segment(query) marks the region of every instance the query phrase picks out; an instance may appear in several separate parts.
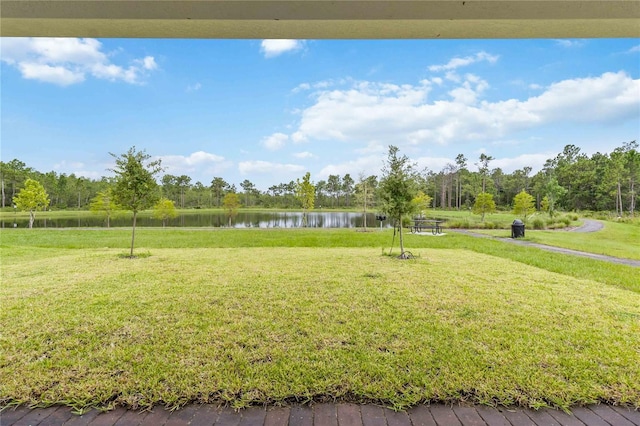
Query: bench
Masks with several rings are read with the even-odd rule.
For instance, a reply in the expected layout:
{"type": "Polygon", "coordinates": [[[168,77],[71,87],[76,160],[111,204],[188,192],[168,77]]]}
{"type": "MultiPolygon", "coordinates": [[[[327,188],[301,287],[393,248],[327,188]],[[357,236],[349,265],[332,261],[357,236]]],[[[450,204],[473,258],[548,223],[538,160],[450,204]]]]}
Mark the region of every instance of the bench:
{"type": "Polygon", "coordinates": [[[441,234],[444,226],[440,225],[445,221],[439,220],[415,219],[414,218],[412,226],[410,228],[411,233],[419,233],[425,230],[431,230],[432,234],[435,235],[441,234]]]}

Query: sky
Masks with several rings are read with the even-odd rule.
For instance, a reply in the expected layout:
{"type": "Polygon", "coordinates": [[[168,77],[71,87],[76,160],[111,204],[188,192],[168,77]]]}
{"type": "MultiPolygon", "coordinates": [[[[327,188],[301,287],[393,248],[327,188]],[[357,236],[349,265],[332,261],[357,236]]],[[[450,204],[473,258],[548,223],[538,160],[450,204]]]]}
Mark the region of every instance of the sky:
{"type": "Polygon", "coordinates": [[[167,174],[185,174],[207,186],[216,175],[237,186],[247,178],[260,189],[297,179],[310,171],[312,181],[326,180],[330,174],[379,175],[390,144],[396,146],[422,168],[438,172],[462,153],[472,171],[482,152],[493,157],[490,168],[500,167],[506,174],[529,165],[535,172],[570,143],[581,148],[583,153],[609,152],[627,142],[640,139],[640,42],[636,39],[439,40],[231,40],[43,38],[1,38],[0,43],[1,88],[0,107],[1,161],[17,158],[38,171],[82,175],[93,179],[112,175],[113,157],[133,147],[161,160],[167,174]]]}

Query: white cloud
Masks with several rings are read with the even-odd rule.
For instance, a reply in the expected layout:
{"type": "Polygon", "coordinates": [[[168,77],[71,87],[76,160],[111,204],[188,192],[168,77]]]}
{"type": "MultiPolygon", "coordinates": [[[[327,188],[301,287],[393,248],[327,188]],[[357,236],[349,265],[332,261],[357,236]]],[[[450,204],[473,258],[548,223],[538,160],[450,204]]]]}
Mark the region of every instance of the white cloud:
{"type": "Polygon", "coordinates": [[[557,152],[545,152],[547,153],[524,154],[511,158],[497,158],[490,163],[490,168],[501,168],[506,173],[511,173],[516,170],[526,167],[532,167],[532,175],[542,169],[547,159],[554,158],[557,154],[557,152]]]}
{"type": "Polygon", "coordinates": [[[327,179],[329,175],[343,175],[347,173],[353,174],[362,172],[366,175],[379,175],[385,156],[386,155],[374,155],[366,156],[338,164],[330,164],[321,169],[318,175],[318,179],[327,179]]]}
{"type": "Polygon", "coordinates": [[[555,40],[556,45],[566,48],[572,48],[584,46],[585,42],[584,40],[566,39],[559,39],[555,40]]]}
{"type": "Polygon", "coordinates": [[[311,98],[314,102],[302,111],[297,127],[293,129],[291,139],[295,141],[369,143],[373,147],[390,145],[449,144],[453,142],[488,141],[506,137],[515,132],[558,123],[597,123],[606,124],[620,122],[637,117],[640,112],[640,79],[633,79],[624,72],[606,73],[596,77],[571,79],[557,82],[541,90],[537,95],[524,100],[512,99],[497,101],[482,100],[482,96],[489,86],[488,82],[472,74],[465,75],[459,83],[447,92],[448,98],[430,99],[432,86],[427,80],[415,85],[398,85],[370,82],[353,82],[349,88],[316,91],[311,98]]]}
{"type": "Polygon", "coordinates": [[[76,162],[63,160],[61,162],[54,164],[53,169],[56,170],[61,170],[64,172],[68,170],[79,169],[85,168],[85,164],[81,162],[76,162]]]}
{"type": "Polygon", "coordinates": [[[273,151],[278,150],[284,147],[286,143],[289,139],[288,135],[281,133],[275,133],[263,139],[261,143],[268,149],[273,151]]]}
{"type": "Polygon", "coordinates": [[[67,69],[61,66],[51,66],[46,64],[28,63],[19,63],[18,67],[22,75],[26,79],[31,79],[49,83],[57,84],[63,86],[79,83],[85,80],[85,76],[84,73],[67,69]]]}
{"type": "Polygon", "coordinates": [[[310,152],[306,151],[302,152],[294,153],[292,155],[297,158],[304,159],[313,158],[317,157],[315,155],[310,152]]]}
{"type": "Polygon", "coordinates": [[[493,64],[499,59],[499,55],[492,55],[485,52],[481,51],[472,56],[468,56],[463,58],[456,57],[451,59],[447,64],[441,65],[433,65],[428,67],[429,71],[435,72],[448,71],[454,70],[458,68],[470,65],[474,63],[485,61],[493,64]]]}
{"type": "Polygon", "coordinates": [[[261,41],[261,52],[264,54],[265,58],[270,58],[278,56],[286,52],[296,51],[302,49],[305,43],[304,40],[282,39],[266,39],[261,41]]]}
{"type": "Polygon", "coordinates": [[[129,66],[123,66],[112,63],[108,54],[102,52],[102,44],[98,40],[87,38],[2,38],[0,41],[2,61],[18,69],[24,78],[65,86],[79,83],[85,80],[87,76],[112,81],[122,81],[132,84],[140,84],[145,76],[151,71],[158,69],[154,58],[150,56],[133,60],[129,66]]]}
{"type": "Polygon", "coordinates": [[[269,173],[297,173],[306,170],[303,166],[292,164],[288,164],[276,163],[258,160],[254,161],[243,161],[238,164],[238,170],[243,175],[254,173],[262,173],[260,174],[269,173]]]}
{"type": "Polygon", "coordinates": [[[635,53],[636,53],[640,52],[640,45],[636,45],[629,49],[626,53],[630,54],[635,53]]]}
{"type": "Polygon", "coordinates": [[[167,155],[154,157],[161,160],[161,165],[165,168],[165,172],[171,174],[185,174],[202,171],[202,169],[220,171],[226,169],[231,166],[230,162],[226,161],[224,157],[202,151],[197,151],[188,156],[178,155],[167,155]]]}
{"type": "Polygon", "coordinates": [[[199,91],[202,87],[201,82],[200,84],[199,82],[192,85],[188,85],[186,89],[187,92],[192,92],[199,91]]]}

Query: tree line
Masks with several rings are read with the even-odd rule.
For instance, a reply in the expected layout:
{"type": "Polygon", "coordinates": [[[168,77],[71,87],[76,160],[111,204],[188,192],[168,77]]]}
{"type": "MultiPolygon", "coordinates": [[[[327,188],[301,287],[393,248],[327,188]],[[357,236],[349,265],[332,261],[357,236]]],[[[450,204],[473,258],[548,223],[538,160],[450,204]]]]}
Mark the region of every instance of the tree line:
{"type": "MultiPolygon", "coordinates": [[[[426,170],[416,171],[414,178],[419,189],[431,199],[430,208],[453,209],[473,209],[478,203],[493,202],[498,210],[512,209],[515,197],[523,190],[532,196],[536,209],[550,211],[580,211],[587,210],[616,212],[618,216],[634,215],[638,182],[640,178],[640,154],[637,141],[625,142],[610,153],[596,153],[589,156],[574,145],[568,145],[553,158],[547,160],[542,170],[532,175],[532,167],[524,167],[508,174],[499,168],[491,168],[493,157],[483,153],[473,162],[461,153],[440,171],[426,170]]],[[[237,185],[215,175],[209,183],[195,182],[187,175],[165,174],[156,180],[161,197],[171,200],[178,208],[224,208],[224,197],[228,194],[236,194],[238,207],[300,209],[299,182],[293,181],[274,184],[263,192],[247,178],[237,185]]],[[[115,185],[115,177],[91,179],[71,174],[37,171],[17,159],[0,163],[1,206],[10,208],[15,205],[14,199],[28,179],[38,181],[44,188],[49,197],[49,209],[88,209],[99,193],[104,193],[115,185]]],[[[357,208],[375,209],[382,206],[379,189],[380,176],[348,173],[343,175],[329,175],[327,179],[313,182],[315,207],[324,209],[357,208]]]]}

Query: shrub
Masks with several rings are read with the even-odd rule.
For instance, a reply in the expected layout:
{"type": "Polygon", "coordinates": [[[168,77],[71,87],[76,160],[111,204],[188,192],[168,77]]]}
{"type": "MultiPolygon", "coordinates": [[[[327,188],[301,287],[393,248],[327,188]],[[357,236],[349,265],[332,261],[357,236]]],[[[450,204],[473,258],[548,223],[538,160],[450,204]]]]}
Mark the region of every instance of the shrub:
{"type": "Polygon", "coordinates": [[[545,228],[545,223],[543,219],[539,218],[535,218],[532,223],[533,229],[540,230],[545,228]]]}
{"type": "Polygon", "coordinates": [[[571,223],[571,219],[568,217],[566,216],[561,218],[561,222],[564,223],[565,226],[569,226],[571,223]]]}
{"type": "Polygon", "coordinates": [[[469,221],[465,219],[466,220],[448,222],[447,225],[449,228],[458,229],[469,229],[470,225],[469,221]]]}

